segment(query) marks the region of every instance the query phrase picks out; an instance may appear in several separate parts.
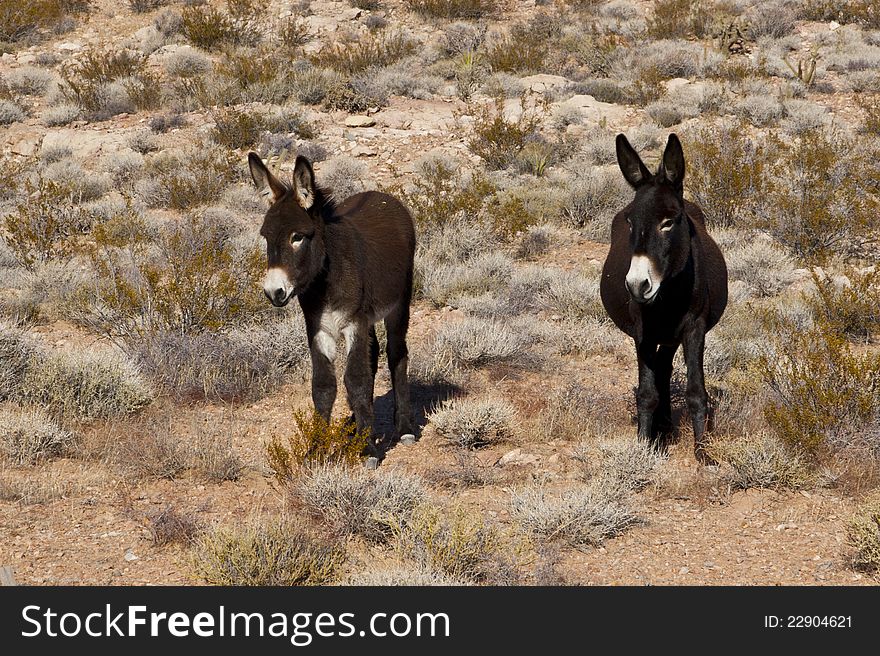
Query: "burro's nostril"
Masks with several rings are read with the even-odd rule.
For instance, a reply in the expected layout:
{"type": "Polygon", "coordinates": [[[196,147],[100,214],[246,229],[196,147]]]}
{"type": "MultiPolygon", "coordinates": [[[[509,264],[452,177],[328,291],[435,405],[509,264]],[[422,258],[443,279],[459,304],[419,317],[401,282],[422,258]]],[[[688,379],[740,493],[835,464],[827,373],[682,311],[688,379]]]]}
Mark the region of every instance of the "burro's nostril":
{"type": "Polygon", "coordinates": [[[286,293],[283,288],[279,288],[274,291],[274,300],[279,303],[284,301],[286,297],[286,293]]]}
{"type": "Polygon", "coordinates": [[[644,297],[649,291],[651,287],[651,283],[650,279],[644,279],[639,286],[638,292],[641,297],[644,297]]]}

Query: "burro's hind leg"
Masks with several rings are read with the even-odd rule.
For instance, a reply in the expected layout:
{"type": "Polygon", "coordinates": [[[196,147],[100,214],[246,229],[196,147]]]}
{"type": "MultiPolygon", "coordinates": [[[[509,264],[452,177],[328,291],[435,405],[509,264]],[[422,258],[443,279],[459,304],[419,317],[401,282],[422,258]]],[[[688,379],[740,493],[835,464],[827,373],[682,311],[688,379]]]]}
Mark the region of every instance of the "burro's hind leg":
{"type": "MultiPolygon", "coordinates": [[[[365,321],[359,321],[344,329],[348,352],[345,371],[344,380],[349,405],[354,415],[356,426],[358,432],[372,431],[373,425],[373,395],[374,377],[371,362],[371,346],[374,335],[365,321]]],[[[378,455],[375,441],[371,435],[368,444],[368,448],[372,455],[378,455]]]]}
{"type": "Polygon", "coordinates": [[[705,386],[703,365],[705,344],[705,325],[699,321],[696,326],[685,334],[683,342],[684,353],[687,369],[687,403],[693,425],[695,456],[701,464],[711,464],[715,462],[707,452],[706,447],[708,443],[707,434],[707,428],[709,416],[709,405],[708,396],[705,386]]]}
{"type": "Polygon", "coordinates": [[[393,390],[395,405],[394,415],[397,437],[405,440],[414,438],[412,423],[408,377],[408,350],[406,340],[409,321],[409,306],[407,298],[385,318],[385,323],[387,335],[387,355],[393,390]]]}

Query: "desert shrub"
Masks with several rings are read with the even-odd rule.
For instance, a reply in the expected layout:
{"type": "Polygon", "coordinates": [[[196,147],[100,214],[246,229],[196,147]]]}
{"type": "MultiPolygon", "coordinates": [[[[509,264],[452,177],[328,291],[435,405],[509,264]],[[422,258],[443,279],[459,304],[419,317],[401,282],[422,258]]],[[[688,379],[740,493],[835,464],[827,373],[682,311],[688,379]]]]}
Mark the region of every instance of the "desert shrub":
{"type": "Polygon", "coordinates": [[[17,42],[33,35],[39,31],[62,25],[66,20],[70,20],[71,14],[81,13],[87,11],[91,0],[35,0],[25,3],[15,2],[11,0],[1,0],[0,5],[0,41],[17,42]]]}
{"type": "Polygon", "coordinates": [[[436,261],[429,257],[425,258],[419,257],[417,266],[419,271],[421,294],[439,307],[452,303],[461,303],[461,296],[474,296],[490,292],[500,293],[506,286],[509,278],[513,271],[512,261],[508,257],[496,252],[489,252],[485,254],[474,257],[463,263],[446,264],[436,261]]]}
{"type": "Polygon", "coordinates": [[[790,255],[771,239],[765,236],[756,238],[724,252],[730,279],[744,281],[757,296],[766,297],[778,294],[795,280],[794,270],[796,266],[790,255]]]}
{"type": "Polygon", "coordinates": [[[305,465],[315,465],[337,463],[353,465],[359,464],[363,453],[370,439],[368,431],[361,433],[356,432],[354,423],[348,419],[336,418],[328,422],[315,412],[309,414],[301,411],[294,413],[295,430],[283,440],[277,436],[273,436],[266,447],[268,462],[280,482],[288,482],[294,480],[297,471],[305,465]]]}
{"type": "Polygon", "coordinates": [[[141,54],[126,50],[109,49],[104,51],[89,50],[80,58],[62,68],[62,93],[68,101],[77,105],[89,116],[96,120],[103,120],[118,113],[157,108],[160,101],[159,77],[147,68],[147,58],[141,54]]]}
{"type": "Polygon", "coordinates": [[[753,125],[761,127],[776,124],[783,115],[783,107],[776,98],[765,95],[746,95],[734,103],[732,109],[734,113],[749,121],[753,125]]]}
{"type": "Polygon", "coordinates": [[[518,73],[527,72],[536,72],[542,69],[548,53],[549,44],[547,38],[537,30],[529,23],[520,23],[511,27],[509,31],[491,42],[486,51],[486,61],[494,72],[502,71],[518,73]]]}
{"type": "Polygon", "coordinates": [[[617,536],[632,526],[639,523],[639,519],[626,490],[598,479],[577,490],[563,494],[552,495],[540,487],[525,488],[515,493],[511,500],[511,511],[514,518],[527,530],[547,540],[561,540],[575,547],[598,546],[607,538],[617,536]]]}
{"type": "Polygon", "coordinates": [[[647,30],[648,36],[655,39],[684,38],[691,36],[702,37],[707,36],[713,19],[711,3],[703,0],[659,0],[654,3],[652,15],[647,19],[647,30]]]}
{"type": "Polygon", "coordinates": [[[481,515],[460,508],[444,509],[428,505],[417,507],[407,522],[395,527],[395,536],[399,552],[429,571],[439,571],[455,579],[479,583],[499,584],[517,582],[518,576],[515,568],[514,555],[505,550],[505,542],[498,528],[485,522],[481,515]]]}
{"type": "Polygon", "coordinates": [[[597,446],[600,456],[598,470],[592,446],[584,442],[575,450],[575,459],[582,464],[584,477],[598,485],[603,485],[613,489],[636,491],[642,490],[654,481],[657,468],[665,459],[654,446],[642,440],[626,438],[613,440],[602,440],[597,446]]]}
{"type": "Polygon", "coordinates": [[[310,40],[308,22],[297,16],[291,16],[282,20],[277,30],[277,39],[283,49],[291,55],[297,54],[301,51],[303,46],[310,40]]]}
{"type": "Polygon", "coordinates": [[[80,118],[82,114],[81,108],[77,105],[73,103],[62,103],[51,107],[47,107],[42,114],[42,120],[47,126],[52,127],[66,125],[80,118]]]}
{"type": "Polygon", "coordinates": [[[22,400],[41,406],[58,415],[88,420],[132,414],[150,403],[153,393],[129,361],[113,353],[97,353],[81,352],[75,353],[57,352],[31,364],[25,374],[18,394],[22,400]]]}
{"type": "Polygon", "coordinates": [[[206,74],[212,70],[212,64],[210,58],[198,50],[190,48],[178,50],[168,55],[164,61],[164,65],[165,69],[169,75],[179,77],[193,77],[206,74]]]}
{"type": "Polygon", "coordinates": [[[710,443],[709,452],[712,457],[728,465],[729,469],[725,474],[725,478],[731,486],[738,489],[761,488],[801,488],[810,481],[810,476],[808,464],[801,455],[769,433],[761,433],[738,436],[732,439],[716,438],[710,443]]]}
{"type": "Polygon", "coordinates": [[[226,149],[214,146],[194,145],[183,150],[166,153],[148,162],[147,171],[155,182],[157,193],[155,197],[146,199],[156,205],[165,205],[171,209],[184,210],[210,203],[220,196],[237,177],[239,173],[237,169],[238,158],[226,149]]]}
{"type": "Polygon", "coordinates": [[[495,193],[495,187],[484,177],[477,174],[468,176],[456,162],[439,157],[429,157],[417,164],[416,173],[409,188],[400,184],[392,186],[390,191],[402,199],[410,209],[419,228],[424,231],[434,229],[464,217],[471,221],[483,208],[487,198],[495,193]]]}
{"type": "Polygon", "coordinates": [[[325,464],[308,468],[294,484],[292,491],[296,499],[308,512],[325,522],[341,535],[358,535],[371,542],[382,543],[388,541],[393,534],[393,528],[408,521],[416,507],[425,501],[426,493],[423,482],[419,477],[394,471],[377,473],[372,473],[362,468],[354,468],[337,464],[325,464]]]}
{"type": "Polygon", "coordinates": [[[693,201],[700,206],[711,226],[754,225],[759,208],[755,204],[768,193],[771,165],[777,154],[778,143],[775,139],[761,140],[751,138],[742,125],[726,125],[719,128],[701,128],[685,135],[684,149],[687,154],[688,164],[685,186],[693,201]]]}
{"type": "Polygon", "coordinates": [[[837,331],[851,337],[870,338],[875,334],[880,323],[880,270],[872,269],[861,271],[853,267],[845,269],[845,277],[842,281],[830,276],[821,277],[814,271],[812,275],[817,292],[810,298],[810,304],[819,319],[834,327],[837,331]]]}
{"type": "Polygon", "coordinates": [[[452,371],[458,367],[477,367],[495,364],[522,364],[526,359],[526,351],[531,342],[529,336],[518,331],[507,323],[495,320],[470,317],[457,322],[444,324],[437,332],[433,346],[433,357],[438,368],[443,371],[452,371]]]}
{"type": "Polygon", "coordinates": [[[588,389],[579,383],[573,382],[553,390],[547,396],[547,404],[542,414],[542,431],[552,440],[562,439],[566,440],[583,439],[596,436],[600,434],[613,410],[611,406],[616,401],[594,390],[588,389]],[[589,412],[583,411],[589,407],[589,412]]]}
{"type": "Polygon", "coordinates": [[[24,185],[26,200],[18,202],[13,210],[5,216],[6,243],[22,265],[31,270],[38,264],[51,259],[70,257],[78,249],[81,235],[89,230],[92,220],[88,210],[80,206],[76,191],[69,182],[58,182],[39,175],[36,181],[26,178],[24,185]]]}
{"type": "Polygon", "coordinates": [[[109,155],[104,159],[106,168],[113,178],[116,185],[121,186],[132,183],[137,178],[144,168],[145,162],[144,157],[139,153],[130,150],[126,151],[120,151],[109,155]]]}
{"type": "Polygon", "coordinates": [[[601,168],[591,168],[579,175],[572,184],[566,186],[562,209],[562,216],[565,222],[576,228],[583,229],[588,233],[589,237],[606,243],[610,241],[610,230],[611,220],[616,213],[624,208],[632,200],[632,190],[617,171],[601,168]]]}
{"type": "Polygon", "coordinates": [[[253,283],[262,267],[261,255],[256,249],[243,251],[236,247],[222,225],[196,216],[190,220],[169,223],[162,227],[154,248],[144,248],[136,242],[121,248],[100,248],[92,255],[92,262],[101,280],[91,294],[81,299],[78,320],[95,330],[125,345],[133,345],[144,337],[162,331],[176,331],[182,334],[231,328],[251,319],[266,307],[253,283]]]}
{"type": "Polygon", "coordinates": [[[35,470],[31,469],[15,474],[14,470],[0,468],[0,500],[18,503],[24,505],[47,504],[62,498],[69,497],[77,492],[77,487],[68,479],[63,479],[55,470],[43,471],[39,467],[35,470]]]}
{"type": "Polygon", "coordinates": [[[20,387],[33,360],[42,356],[42,351],[35,341],[31,338],[25,330],[9,323],[5,320],[0,320],[0,401],[10,398],[17,394],[20,387]]]}
{"type": "Polygon", "coordinates": [[[345,558],[344,549],[340,546],[321,542],[301,527],[286,521],[260,524],[252,519],[243,526],[214,528],[203,533],[195,541],[192,554],[192,568],[197,577],[211,585],[258,586],[328,585],[337,578],[339,569],[345,558]]]}
{"type": "Polygon", "coordinates": [[[407,4],[411,10],[429,17],[451,19],[472,19],[485,17],[492,14],[497,10],[495,0],[407,0],[407,4]]]}
{"type": "Polygon", "coordinates": [[[369,35],[350,43],[336,43],[324,48],[313,55],[311,61],[317,66],[331,69],[350,76],[366,71],[371,68],[379,68],[391,65],[412,54],[416,51],[418,45],[403,33],[397,32],[391,34],[369,35]]]}
{"type": "Polygon", "coordinates": [[[147,512],[142,518],[154,546],[161,547],[171,544],[181,544],[187,546],[192,545],[203,528],[201,524],[195,516],[189,513],[178,510],[174,505],[167,505],[163,509],[147,512]]]}
{"type": "Polygon", "coordinates": [[[428,419],[447,441],[460,447],[473,449],[489,445],[508,438],[512,435],[515,409],[508,401],[490,398],[476,399],[455,399],[446,400],[429,414],[428,419]]]}
{"type": "Polygon", "coordinates": [[[71,158],[67,158],[49,164],[42,173],[42,177],[50,180],[60,187],[69,190],[70,196],[78,202],[86,203],[98,199],[108,191],[110,185],[107,177],[92,171],[87,171],[79,164],[71,158]]]}
{"type": "Polygon", "coordinates": [[[52,74],[47,71],[40,68],[30,67],[23,67],[9,72],[3,79],[6,84],[11,91],[16,94],[35,96],[40,96],[44,94],[49,86],[53,79],[52,74]]]}
{"type": "Polygon", "coordinates": [[[458,586],[470,585],[468,581],[454,578],[441,571],[434,571],[412,563],[397,563],[392,565],[377,567],[375,563],[370,563],[367,569],[355,571],[346,578],[345,585],[356,586],[458,586]]]}
{"type": "Polygon", "coordinates": [[[181,32],[193,45],[208,50],[216,50],[229,45],[254,45],[260,38],[260,33],[256,24],[253,12],[245,10],[241,12],[225,12],[215,7],[205,5],[185,7],[182,12],[181,32]]]}
{"type": "Polygon", "coordinates": [[[296,319],[275,324],[249,326],[224,332],[207,331],[196,334],[182,334],[171,331],[164,331],[146,336],[132,345],[133,356],[143,372],[166,392],[180,400],[197,399],[220,400],[234,402],[261,398],[288,379],[292,374],[303,371],[309,357],[305,333],[301,321],[296,319]]]}
{"type": "Polygon", "coordinates": [[[0,125],[7,125],[18,122],[23,122],[27,117],[27,115],[20,105],[12,101],[6,100],[0,100],[0,125]]]}
{"type": "Polygon", "coordinates": [[[805,0],[805,2],[799,3],[798,12],[800,18],[804,20],[829,21],[833,20],[846,24],[852,23],[863,24],[874,29],[880,28],[880,17],[876,3],[872,0],[846,0],[839,2],[828,0],[805,0]]]}
{"type": "Polygon", "coordinates": [[[321,171],[322,186],[328,190],[336,201],[340,202],[355,194],[365,191],[370,172],[368,168],[363,162],[351,157],[339,157],[328,161],[321,171]]]}
{"type": "Polygon", "coordinates": [[[872,418],[878,398],[880,374],[880,358],[871,354],[855,355],[843,336],[836,331],[833,325],[820,321],[810,328],[804,329],[776,316],[767,319],[775,336],[776,358],[772,360],[766,356],[761,357],[761,368],[771,396],[763,412],[770,428],[784,443],[813,457],[825,450],[841,446],[851,435],[852,428],[860,425],[872,418]]]}
{"type": "Polygon", "coordinates": [[[793,32],[796,26],[797,15],[790,5],[784,2],[774,2],[770,3],[763,3],[755,9],[748,17],[749,33],[756,39],[767,37],[777,39],[787,36],[793,32]]]}
{"type": "Polygon", "coordinates": [[[74,439],[74,435],[61,427],[50,417],[40,410],[30,410],[0,409],[0,454],[17,465],[30,465],[48,458],[61,455],[69,448],[74,439]]]}
{"type": "Polygon", "coordinates": [[[559,270],[551,279],[549,285],[540,294],[542,305],[568,319],[599,318],[604,318],[605,314],[599,295],[599,281],[597,277],[589,278],[584,276],[579,273],[566,270],[559,270]]]}
{"type": "Polygon", "coordinates": [[[856,551],[853,555],[853,564],[858,567],[873,570],[880,568],[880,495],[875,494],[861,504],[847,522],[846,527],[847,543],[856,551]]]}
{"type": "Polygon", "coordinates": [[[536,139],[542,118],[541,105],[534,103],[527,94],[520,98],[522,111],[514,121],[505,117],[503,98],[496,98],[493,103],[481,105],[476,109],[473,134],[468,143],[471,152],[482,158],[489,169],[502,169],[511,165],[520,154],[529,142],[536,139]]]}
{"type": "Polygon", "coordinates": [[[136,13],[145,13],[156,10],[166,2],[166,0],[127,0],[127,4],[132,11],[136,13]]]}
{"type": "Polygon", "coordinates": [[[219,110],[213,114],[215,125],[211,132],[211,139],[221,145],[230,148],[245,149],[253,147],[257,142],[265,127],[261,115],[247,111],[241,111],[233,108],[219,110]]]}
{"type": "Polygon", "coordinates": [[[760,223],[778,240],[800,257],[812,261],[823,261],[835,253],[860,254],[870,240],[880,202],[872,191],[875,184],[876,166],[873,158],[847,137],[834,132],[819,131],[806,133],[786,148],[775,172],[767,200],[772,209],[760,223]]]}

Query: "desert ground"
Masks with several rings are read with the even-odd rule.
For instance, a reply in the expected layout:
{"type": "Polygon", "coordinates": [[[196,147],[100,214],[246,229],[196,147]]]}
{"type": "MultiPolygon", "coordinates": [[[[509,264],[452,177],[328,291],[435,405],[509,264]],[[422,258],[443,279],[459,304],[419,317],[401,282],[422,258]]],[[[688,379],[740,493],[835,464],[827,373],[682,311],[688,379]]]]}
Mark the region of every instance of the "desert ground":
{"type": "Polygon", "coordinates": [[[0,560],[20,584],[447,585],[875,585],[880,579],[880,410],[880,273],[877,269],[880,192],[880,3],[863,0],[676,0],[644,1],[366,0],[353,1],[203,0],[0,0],[0,560]],[[412,210],[418,234],[408,360],[418,440],[395,444],[390,377],[381,353],[372,434],[386,449],[377,469],[369,470],[349,427],[340,356],[335,420],[326,426],[311,416],[309,355],[301,312],[295,302],[276,310],[262,295],[266,245],[258,234],[266,207],[249,178],[246,153],[254,150],[284,179],[300,154],[313,161],[318,183],[338,200],[368,189],[395,194],[412,210]],[[608,249],[611,218],[633,198],[615,160],[614,138],[623,132],[653,168],[671,131],[681,136],[687,163],[684,195],[700,205],[729,268],[729,305],[708,339],[704,367],[715,414],[710,451],[717,465],[697,464],[684,395],[684,364],[677,354],[672,382],[676,435],[657,450],[636,440],[634,389],[638,377],[633,343],[608,320],[599,298],[599,274],[608,249]]]}

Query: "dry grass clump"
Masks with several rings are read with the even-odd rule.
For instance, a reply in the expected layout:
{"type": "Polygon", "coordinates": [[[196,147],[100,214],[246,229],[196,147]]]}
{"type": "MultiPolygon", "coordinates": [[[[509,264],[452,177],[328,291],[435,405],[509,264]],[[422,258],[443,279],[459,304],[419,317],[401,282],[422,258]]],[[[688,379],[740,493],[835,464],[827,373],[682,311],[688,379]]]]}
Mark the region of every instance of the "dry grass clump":
{"type": "Polygon", "coordinates": [[[565,270],[556,270],[550,281],[550,285],[542,292],[541,299],[546,307],[568,319],[605,318],[605,313],[599,294],[599,277],[587,277],[576,272],[565,270]]]}
{"type": "Polygon", "coordinates": [[[601,435],[618,403],[616,399],[592,389],[588,389],[578,382],[573,382],[555,389],[548,394],[546,407],[542,414],[542,431],[550,440],[562,439],[566,440],[587,439],[601,435]]]}
{"type": "Polygon", "coordinates": [[[192,545],[204,528],[201,523],[193,514],[179,510],[173,505],[167,505],[163,509],[147,512],[142,519],[154,546],[163,547],[172,544],[178,544],[186,546],[192,545]]]}
{"type": "Polygon", "coordinates": [[[180,426],[175,425],[173,417],[166,414],[149,413],[123,425],[109,422],[89,437],[81,449],[84,458],[112,463],[125,476],[134,480],[151,479],[176,479],[187,471],[208,482],[219,482],[239,479],[245,467],[232,445],[230,436],[226,433],[213,432],[203,423],[193,420],[180,426]]]}
{"type": "Polygon", "coordinates": [[[242,525],[231,527],[216,527],[201,534],[196,540],[192,550],[191,567],[196,577],[210,585],[256,586],[291,586],[326,585],[334,582],[345,559],[344,548],[336,544],[323,543],[305,529],[289,521],[262,523],[251,520],[242,525]]]}
{"type": "Polygon", "coordinates": [[[13,0],[1,0],[0,5],[0,41],[7,42],[19,42],[34,36],[41,31],[59,27],[73,15],[86,12],[91,4],[91,0],[34,0],[24,3],[13,0]]]}
{"type": "Polygon", "coordinates": [[[315,412],[307,413],[300,410],[293,415],[295,430],[284,439],[274,435],[265,447],[269,465],[279,482],[286,483],[293,481],[301,468],[306,465],[317,465],[338,463],[345,465],[359,465],[370,438],[369,431],[358,433],[353,422],[342,418],[332,419],[328,422],[315,412]]]}
{"type": "Polygon", "coordinates": [[[509,438],[513,432],[513,424],[516,414],[515,408],[505,400],[488,397],[474,399],[456,398],[445,401],[429,414],[428,419],[447,441],[462,448],[473,449],[483,447],[509,438]]]}
{"type": "Polygon", "coordinates": [[[167,393],[180,400],[204,399],[237,402],[261,398],[295,374],[304,372],[309,360],[307,341],[303,324],[299,317],[281,322],[249,326],[224,332],[202,332],[190,335],[171,331],[164,331],[146,336],[132,344],[133,356],[143,372],[167,393]]]}
{"type": "Polygon", "coordinates": [[[658,467],[665,461],[665,457],[652,445],[643,440],[624,438],[622,439],[604,439],[595,446],[588,442],[582,442],[576,449],[574,457],[582,466],[584,477],[593,481],[597,484],[633,492],[640,491],[655,481],[658,467]]]}
{"type": "Polygon", "coordinates": [[[801,488],[812,480],[807,463],[802,456],[765,431],[755,434],[742,435],[731,439],[717,438],[710,443],[709,451],[713,458],[726,464],[730,468],[725,473],[725,478],[732,487],[738,489],[761,488],[801,488]]]}
{"type": "Polygon", "coordinates": [[[586,172],[579,172],[574,181],[566,187],[562,210],[563,220],[572,226],[583,230],[588,238],[606,243],[610,242],[610,227],[612,217],[632,200],[632,191],[616,170],[590,167],[586,172]]]}
{"type": "Polygon", "coordinates": [[[227,189],[241,174],[238,167],[239,161],[235,154],[227,149],[215,145],[203,144],[194,144],[181,150],[165,151],[148,161],[147,172],[152,179],[152,185],[146,199],[147,203],[153,206],[164,206],[176,210],[185,210],[212,203],[224,193],[227,189]]]}
{"type": "Polygon", "coordinates": [[[71,483],[68,477],[64,477],[55,471],[43,471],[39,468],[34,470],[13,470],[5,469],[0,463],[0,501],[14,502],[24,505],[31,505],[48,504],[52,502],[69,496],[77,492],[77,486],[71,483]]]}
{"type": "Polygon", "coordinates": [[[31,363],[24,376],[17,394],[22,400],[39,405],[57,414],[86,420],[127,415],[136,412],[151,402],[153,393],[132,363],[121,355],[111,352],[56,352],[31,363]]]}
{"type": "Polygon", "coordinates": [[[0,401],[10,398],[17,394],[22,383],[33,360],[41,356],[43,352],[25,330],[4,320],[0,320],[0,401]]]}
{"type": "Polygon", "coordinates": [[[416,476],[396,471],[371,472],[363,468],[336,464],[323,464],[310,467],[293,484],[291,491],[295,498],[307,511],[327,524],[339,535],[357,535],[371,542],[384,543],[392,537],[394,527],[404,524],[409,520],[415,508],[426,500],[426,492],[422,479],[416,476]]]}
{"type": "Polygon", "coordinates": [[[407,523],[394,527],[398,552],[427,571],[438,571],[454,579],[473,583],[504,584],[516,584],[519,579],[515,561],[516,557],[515,551],[496,526],[486,523],[481,515],[460,507],[445,509],[429,505],[423,505],[416,508],[407,523]]]}
{"type": "Polygon", "coordinates": [[[527,530],[547,540],[561,540],[574,547],[598,546],[607,538],[614,537],[640,522],[639,518],[625,489],[606,482],[600,478],[579,489],[563,494],[551,494],[542,487],[525,488],[514,494],[511,501],[511,511],[515,519],[527,530]]]}
{"type": "Polygon", "coordinates": [[[371,68],[382,68],[393,64],[414,53],[419,45],[403,33],[395,32],[390,34],[369,35],[350,43],[336,43],[324,48],[312,56],[312,62],[317,66],[330,69],[351,76],[366,71],[371,68]]]}
{"type": "Polygon", "coordinates": [[[372,561],[365,569],[354,572],[345,579],[344,585],[351,586],[379,586],[383,587],[396,586],[460,586],[471,585],[470,581],[455,578],[441,571],[427,569],[417,564],[405,562],[393,563],[379,567],[372,561]]]}
{"type": "Polygon", "coordinates": [[[862,503],[846,524],[847,543],[855,550],[852,561],[855,566],[871,570],[880,569],[880,495],[875,494],[862,503]]]}
{"type": "Polygon", "coordinates": [[[0,454],[7,460],[18,465],[31,465],[46,459],[64,454],[75,439],[74,435],[60,426],[45,413],[39,410],[23,410],[8,408],[0,410],[0,454]]]}
{"type": "Polygon", "coordinates": [[[459,367],[477,367],[495,364],[523,364],[528,360],[527,353],[530,342],[529,336],[514,329],[507,323],[495,320],[470,317],[457,322],[444,324],[438,331],[433,341],[433,356],[438,369],[445,371],[452,371],[459,367]]]}
{"type": "Polygon", "coordinates": [[[760,236],[724,252],[730,280],[743,280],[758,297],[775,296],[791,284],[796,278],[794,271],[796,267],[794,260],[787,251],[769,238],[760,236]]]}

